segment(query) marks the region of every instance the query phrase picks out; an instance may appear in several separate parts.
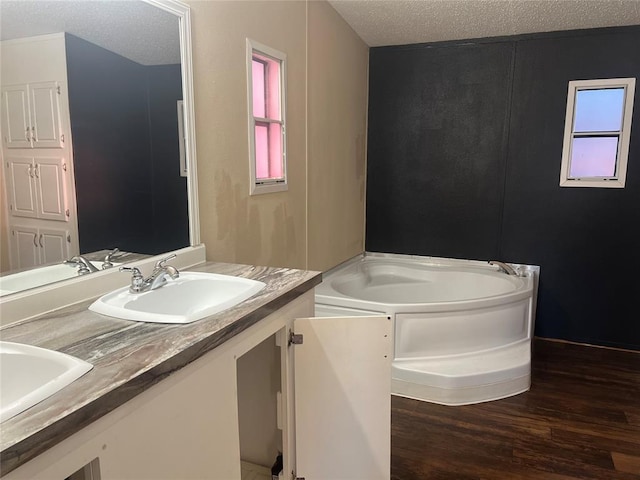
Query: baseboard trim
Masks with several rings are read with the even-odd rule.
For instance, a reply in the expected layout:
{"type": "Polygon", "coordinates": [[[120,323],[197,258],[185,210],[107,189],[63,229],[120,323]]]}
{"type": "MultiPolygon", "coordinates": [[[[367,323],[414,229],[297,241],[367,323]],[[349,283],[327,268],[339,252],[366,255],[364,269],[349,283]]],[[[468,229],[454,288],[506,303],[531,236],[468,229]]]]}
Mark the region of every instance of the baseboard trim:
{"type": "Polygon", "coordinates": [[[579,346],[590,347],[611,350],[639,354],[640,356],[640,350],[636,350],[617,347],[598,345],[591,344],[587,343],[577,342],[561,339],[547,338],[535,336],[534,339],[536,341],[544,341],[574,345],[579,346]]]}

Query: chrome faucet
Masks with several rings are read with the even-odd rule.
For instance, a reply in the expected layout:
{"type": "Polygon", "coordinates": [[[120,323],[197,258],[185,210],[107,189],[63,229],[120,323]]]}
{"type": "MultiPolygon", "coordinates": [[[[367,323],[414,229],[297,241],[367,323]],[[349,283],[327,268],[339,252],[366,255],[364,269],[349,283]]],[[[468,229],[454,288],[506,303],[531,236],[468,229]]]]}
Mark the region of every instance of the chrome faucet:
{"type": "Polygon", "coordinates": [[[156,262],[154,269],[150,276],[145,279],[140,270],[136,267],[120,267],[118,271],[128,271],[132,272],[131,284],[129,288],[129,293],[141,293],[156,289],[166,284],[168,278],[174,280],[179,278],[179,271],[174,267],[170,265],[165,265],[166,262],[176,257],[175,253],[156,262]]]}
{"type": "Polygon", "coordinates": [[[63,261],[63,264],[68,265],[75,266],[79,267],[78,272],[79,275],[83,275],[100,271],[89,261],[81,255],[77,255],[68,260],[63,261]]]}
{"type": "Polygon", "coordinates": [[[117,256],[116,254],[120,253],[119,249],[115,248],[107,253],[103,261],[102,267],[100,267],[104,270],[113,267],[114,265],[112,261],[117,256]]]}
{"type": "Polygon", "coordinates": [[[487,262],[489,263],[489,264],[497,266],[501,272],[514,276],[519,276],[519,275],[514,268],[504,262],[492,260],[487,262]]]}

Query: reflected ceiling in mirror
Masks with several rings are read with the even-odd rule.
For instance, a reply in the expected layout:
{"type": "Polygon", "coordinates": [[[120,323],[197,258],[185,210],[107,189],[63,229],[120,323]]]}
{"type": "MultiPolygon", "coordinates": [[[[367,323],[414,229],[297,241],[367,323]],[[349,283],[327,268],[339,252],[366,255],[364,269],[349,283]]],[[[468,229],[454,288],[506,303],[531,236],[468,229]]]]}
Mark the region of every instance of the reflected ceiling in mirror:
{"type": "Polygon", "coordinates": [[[3,0],[0,5],[0,41],[63,32],[69,33],[143,65],[180,64],[180,45],[178,33],[178,20],[176,16],[143,1],[95,0],[67,1],[63,0],[49,1],[43,0],[3,0]]]}
{"type": "MultiPolygon", "coordinates": [[[[0,31],[2,41],[64,32],[68,97],[68,126],[71,147],[64,150],[72,167],[71,209],[68,228],[76,243],[68,252],[68,256],[116,248],[122,251],[151,254],[169,251],[190,245],[189,200],[189,180],[180,169],[180,152],[178,124],[179,101],[188,101],[183,84],[179,17],[144,1],[4,1],[0,3],[0,31]]],[[[54,155],[60,152],[49,149],[7,149],[3,144],[3,156],[54,155]]],[[[8,209],[5,218],[9,218],[9,227],[35,221],[11,216],[8,209]]],[[[184,138],[192,135],[187,130],[191,122],[185,120],[184,138]]],[[[12,260],[11,270],[25,270],[23,265],[15,266],[12,260]]],[[[192,106],[185,106],[185,110],[190,116],[192,106]]]]}

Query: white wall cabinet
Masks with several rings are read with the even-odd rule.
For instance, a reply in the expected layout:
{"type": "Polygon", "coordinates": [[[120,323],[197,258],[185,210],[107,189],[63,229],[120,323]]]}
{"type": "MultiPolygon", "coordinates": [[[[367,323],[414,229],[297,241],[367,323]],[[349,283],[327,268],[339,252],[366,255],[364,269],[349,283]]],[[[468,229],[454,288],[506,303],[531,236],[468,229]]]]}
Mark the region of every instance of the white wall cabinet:
{"type": "Polygon", "coordinates": [[[9,215],[14,216],[59,221],[67,221],[69,217],[69,211],[66,200],[66,178],[68,174],[66,161],[62,158],[38,157],[8,157],[5,162],[9,210],[9,215]]]}
{"type": "Polygon", "coordinates": [[[69,233],[66,229],[47,228],[43,228],[28,226],[12,225],[11,230],[11,240],[12,260],[16,263],[11,266],[15,269],[23,269],[56,262],[61,262],[69,257],[69,233]]]}
{"type": "Polygon", "coordinates": [[[100,479],[241,479],[241,436],[239,426],[238,359],[273,335],[280,352],[280,371],[275,375],[282,390],[280,410],[272,413],[281,429],[284,467],[283,479],[302,478],[307,480],[352,479],[382,480],[390,477],[390,414],[391,322],[388,317],[310,318],[314,310],[314,294],[310,291],[118,408],[6,476],[4,480],[29,479],[63,480],[86,465],[99,463],[100,479]],[[289,331],[300,328],[303,336],[303,344],[288,346],[289,331]]]}
{"type": "Polygon", "coordinates": [[[61,129],[59,97],[61,93],[59,82],[54,81],[6,86],[2,88],[3,139],[7,148],[64,148],[64,136],[61,129]]]}
{"type": "MultiPolygon", "coordinates": [[[[0,186],[0,195],[7,200],[2,202],[3,215],[8,225],[1,240],[12,246],[9,261],[11,271],[25,266],[24,248],[18,252],[12,231],[18,229],[23,240],[27,238],[22,227],[30,227],[40,232],[64,230],[70,239],[58,248],[33,247],[41,264],[53,258],[58,259],[60,251],[66,251],[72,256],[79,253],[79,246],[71,132],[70,127],[67,78],[65,35],[62,33],[0,41],[0,123],[2,135],[2,176],[4,180],[0,186]]],[[[37,233],[36,244],[42,238],[43,246],[51,237],[37,233]]]]}

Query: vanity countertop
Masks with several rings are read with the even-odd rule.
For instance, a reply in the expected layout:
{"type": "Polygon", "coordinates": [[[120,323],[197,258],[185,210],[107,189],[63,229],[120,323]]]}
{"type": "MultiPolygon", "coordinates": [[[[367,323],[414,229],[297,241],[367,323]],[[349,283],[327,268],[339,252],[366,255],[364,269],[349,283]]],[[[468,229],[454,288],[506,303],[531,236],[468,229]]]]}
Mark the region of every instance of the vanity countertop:
{"type": "Polygon", "coordinates": [[[82,302],[29,320],[4,327],[0,331],[1,340],[34,345],[66,353],[91,363],[95,367],[82,377],[49,398],[0,425],[0,474],[4,475],[103,416],[168,376],[241,332],[314,287],[321,282],[321,273],[285,268],[273,268],[208,262],[188,270],[240,276],[262,281],[267,285],[261,292],[233,308],[190,324],[179,325],[133,322],[99,315],[88,310],[91,301],[82,302]]]}

